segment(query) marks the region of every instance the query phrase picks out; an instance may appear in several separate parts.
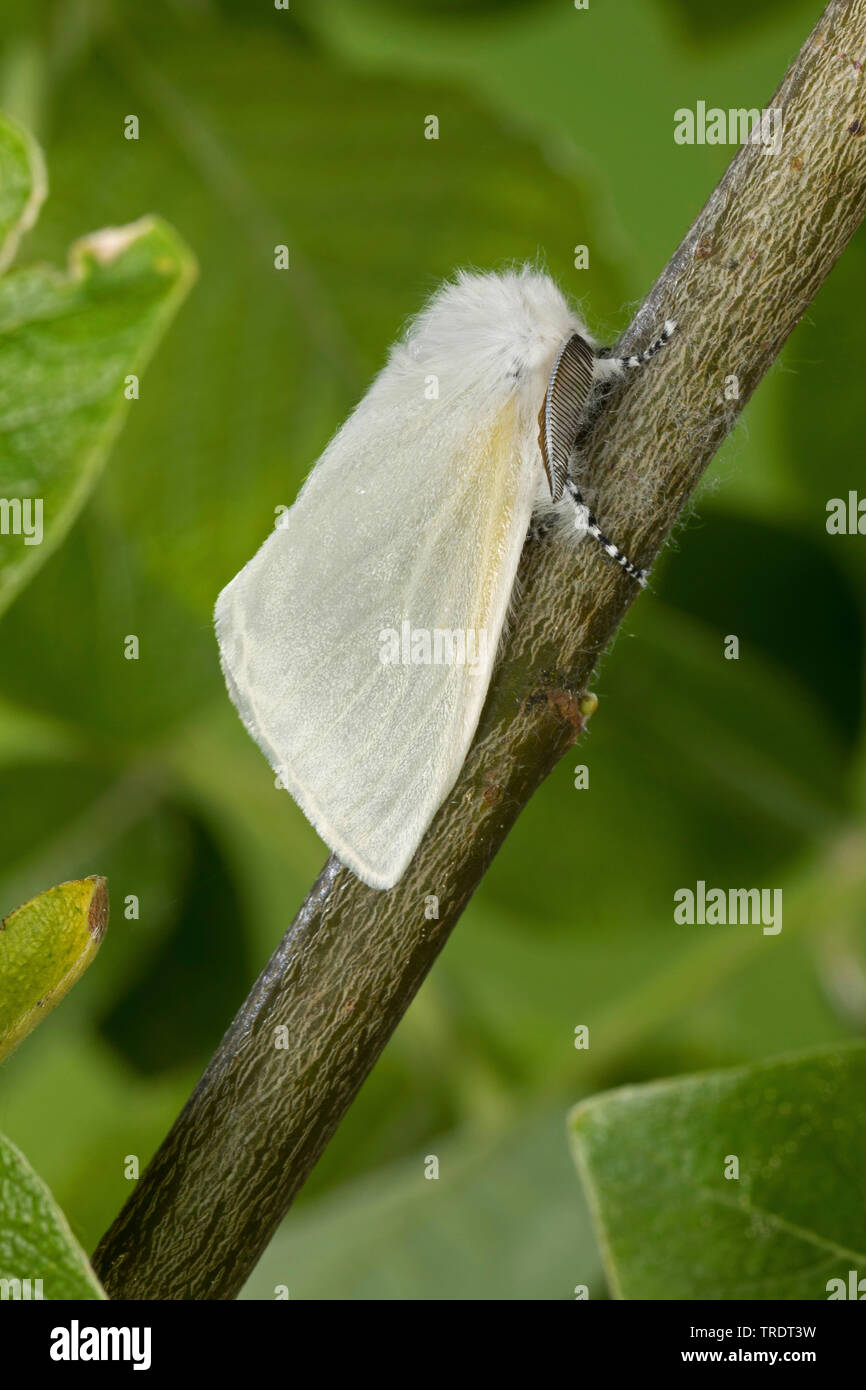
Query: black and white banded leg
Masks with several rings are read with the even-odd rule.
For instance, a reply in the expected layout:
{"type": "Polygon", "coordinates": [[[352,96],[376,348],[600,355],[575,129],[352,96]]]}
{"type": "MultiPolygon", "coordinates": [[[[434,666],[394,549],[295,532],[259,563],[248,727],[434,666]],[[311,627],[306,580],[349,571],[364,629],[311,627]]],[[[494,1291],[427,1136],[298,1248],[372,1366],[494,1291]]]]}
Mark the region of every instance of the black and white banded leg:
{"type": "MultiPolygon", "coordinates": [[[[577,529],[585,529],[622,568],[643,587],[647,585],[648,571],[635,565],[621,549],[602,532],[595,518],[586,505],[579,490],[569,477],[564,485],[575,506],[577,529]]],[[[653,358],[669,341],[676,329],[676,321],[667,319],[659,336],[639,354],[610,359],[618,363],[625,369],[640,368],[653,358]]]]}
{"type": "Polygon", "coordinates": [[[639,354],[614,358],[611,349],[596,349],[587,336],[574,332],[562,345],[555,360],[539,416],[539,445],[553,503],[566,494],[574,505],[576,531],[591,534],[608,555],[643,587],[647,580],[647,572],[635,565],[621,549],[605,535],[585,503],[569,472],[570,459],[578,436],[588,428],[600,406],[605,384],[650,361],[671,338],[676,328],[676,322],[668,319],[656,340],[639,354]]]}
{"type": "Polygon", "coordinates": [[[597,354],[601,358],[617,364],[626,369],[638,368],[644,365],[667,344],[676,329],[676,320],[667,320],[664,325],[662,331],[653,343],[639,354],[623,357],[613,358],[611,349],[603,349],[597,354]]]}
{"type": "Polygon", "coordinates": [[[576,516],[575,521],[576,528],[589,534],[600,544],[610,558],[614,560],[633,578],[644,588],[647,582],[648,571],[637,567],[601,530],[595,517],[586,505],[578,488],[569,476],[564,483],[565,490],[574,504],[576,516]]]}

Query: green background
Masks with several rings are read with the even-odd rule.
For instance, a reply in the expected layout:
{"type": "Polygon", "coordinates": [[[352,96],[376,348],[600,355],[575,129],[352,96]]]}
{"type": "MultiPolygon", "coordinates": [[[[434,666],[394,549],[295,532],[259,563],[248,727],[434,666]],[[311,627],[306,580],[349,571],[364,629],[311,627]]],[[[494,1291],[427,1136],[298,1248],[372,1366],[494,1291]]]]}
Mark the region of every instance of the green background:
{"type": "MultiPolygon", "coordinates": [[[[1,4],[0,103],[44,144],[51,195],[18,260],[63,259],[71,239],[155,211],[174,225],[199,259],[200,277],[147,372],[104,476],[73,530],[0,623],[0,914],[59,880],[100,872],[109,878],[113,919],[97,962],[62,1006],[2,1069],[0,1125],[48,1183],[84,1247],[91,1249],[129,1192],[125,1156],[149,1158],[324,860],[324,849],[245,733],[222,687],[210,618],[215,595],[261,542],[410,314],[453,268],[542,259],[605,339],[621,330],[727,165],[730,149],[673,143],[673,110],[683,105],[764,106],[819,13],[802,0],[619,0],[446,3],[294,0],[288,14],[267,4],[1,4]],[[291,271],[273,270],[273,247],[290,246],[291,271]],[[141,660],[124,661],[123,638],[139,635],[141,660]],[[573,247],[590,246],[590,269],[574,270],[573,247]],[[139,116],[140,140],[123,139],[123,119],[139,116]],[[422,138],[427,115],[439,116],[440,140],[422,138]],[[128,894],[140,897],[140,920],[123,917],[128,894]]],[[[866,242],[856,237],[723,450],[595,682],[601,703],[584,741],[534,798],[245,1293],[267,1299],[283,1284],[298,1298],[568,1298],[579,1283],[602,1295],[601,1267],[566,1140],[567,1107],[605,1087],[764,1058],[782,1050],[851,1039],[866,1029],[862,629],[866,576],[862,538],[826,535],[826,502],[856,486],[862,447],[860,381],[866,242]],[[784,928],[675,926],[672,894],[700,880],[712,885],[784,889],[784,928]],[[590,790],[573,789],[575,764],[590,766],[590,790]],[[726,635],[740,636],[740,661],[723,659],[726,635]],[[590,1050],[574,1050],[576,1025],[590,1026],[590,1050]],[[424,1180],[424,1158],[439,1156],[440,1180],[424,1180]]]]}

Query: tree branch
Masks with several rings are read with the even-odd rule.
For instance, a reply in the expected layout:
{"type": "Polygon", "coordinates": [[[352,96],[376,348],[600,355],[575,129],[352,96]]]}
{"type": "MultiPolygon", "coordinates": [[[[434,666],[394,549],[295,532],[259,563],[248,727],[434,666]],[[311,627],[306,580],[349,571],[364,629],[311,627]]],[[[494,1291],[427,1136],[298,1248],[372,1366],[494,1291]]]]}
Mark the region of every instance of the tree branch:
{"type": "MultiPolygon", "coordinates": [[[[402,883],[386,894],[367,889],[332,857],[249,996],[181,1114],[94,1257],[111,1298],[229,1299],[237,1294],[384,1047],[525,803],[581,732],[580,693],[638,591],[590,542],[578,548],[549,539],[526,545],[521,568],[522,598],[466,766],[402,883]],[[424,917],[427,894],[438,897],[439,920],[424,917]],[[280,1026],[287,1030],[288,1050],[274,1046],[280,1026]]],[[[633,560],[646,564],[662,545],[714,453],[866,213],[866,134],[862,74],[866,51],[866,0],[832,0],[774,96],[784,120],[781,150],[773,154],[757,143],[744,144],[622,339],[623,352],[644,344],[667,316],[679,320],[679,332],[652,369],[633,377],[596,420],[585,443],[585,479],[597,485],[597,513],[633,560]],[[739,400],[723,400],[724,377],[738,376],[739,400]]]]}

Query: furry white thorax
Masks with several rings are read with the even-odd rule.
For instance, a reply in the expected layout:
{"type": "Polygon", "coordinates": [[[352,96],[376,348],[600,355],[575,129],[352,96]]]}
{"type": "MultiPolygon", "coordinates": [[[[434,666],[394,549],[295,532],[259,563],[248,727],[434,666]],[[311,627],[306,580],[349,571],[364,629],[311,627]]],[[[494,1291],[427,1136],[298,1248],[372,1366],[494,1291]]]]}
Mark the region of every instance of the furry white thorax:
{"type": "Polygon", "coordinates": [[[577,331],[586,336],[586,329],[551,278],[526,267],[500,275],[460,273],[453,282],[440,289],[424,310],[413,319],[405,341],[392,348],[388,368],[395,369],[404,356],[414,369],[427,364],[447,364],[451,384],[459,390],[459,383],[487,376],[490,380],[514,377],[515,386],[537,384],[541,403],[556,351],[570,334],[577,331]]]}
{"type": "MultiPolygon", "coordinates": [[[[405,336],[391,348],[386,366],[373,384],[370,395],[385,409],[405,399],[410,389],[416,393],[419,379],[435,378],[439,401],[445,406],[462,397],[477,419],[485,419],[488,406],[501,402],[504,382],[528,404],[534,444],[535,414],[541,407],[555,357],[565,340],[577,331],[595,350],[598,345],[581,318],[549,276],[526,265],[500,274],[459,271],[453,281],[439,288],[424,308],[410,322],[405,336]]],[[[539,449],[537,453],[535,515],[574,527],[574,510],[567,500],[553,504],[539,449]]],[[[595,358],[594,377],[597,385],[623,373],[621,364],[613,359],[595,358]]]]}

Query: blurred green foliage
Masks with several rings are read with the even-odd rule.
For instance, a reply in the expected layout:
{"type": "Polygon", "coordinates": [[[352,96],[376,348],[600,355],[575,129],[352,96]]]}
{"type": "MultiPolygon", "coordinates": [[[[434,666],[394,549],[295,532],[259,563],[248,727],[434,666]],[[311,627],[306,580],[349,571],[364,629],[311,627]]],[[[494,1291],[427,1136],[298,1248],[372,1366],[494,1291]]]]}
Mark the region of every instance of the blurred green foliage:
{"type": "MultiPolygon", "coordinates": [[[[98,967],[1,1073],[0,1126],[28,1153],[89,1250],[128,1194],[124,1156],[149,1157],[322,863],[324,850],[238,722],[223,690],[209,616],[217,591],[261,542],[409,315],[453,268],[538,257],[584,305],[593,330],[614,336],[723,172],[730,150],[673,144],[673,109],[682,105],[763,106],[817,16],[814,3],[755,0],[711,19],[700,0],[623,0],[582,11],[554,0],[500,6],[331,0],[282,12],[225,1],[201,7],[77,2],[0,8],[9,40],[0,74],[0,104],[34,129],[45,146],[53,192],[24,252],[57,260],[81,231],[158,211],[195,251],[201,276],[149,370],[107,471],[71,533],[4,618],[0,632],[0,803],[15,816],[0,844],[0,902],[10,908],[48,882],[104,872],[116,906],[137,895],[138,920],[118,911],[98,967]],[[272,269],[277,243],[290,246],[291,271],[272,269]],[[140,635],[140,660],[123,660],[126,633],[140,635]],[[126,114],[140,116],[140,140],[122,138],[126,114]],[[578,243],[590,246],[590,270],[572,268],[578,243]],[[422,138],[428,113],[440,119],[439,141],[422,138]]],[[[566,1147],[565,1109],[598,1089],[848,1039],[866,1026],[861,655],[865,568],[860,540],[825,534],[825,502],[853,486],[861,435],[857,387],[866,243],[857,238],[744,416],[598,676],[599,707],[584,741],[534,798],[246,1292],[267,1299],[283,1283],[298,1297],[572,1297],[575,1284],[600,1292],[599,1260],[566,1147]],[[783,932],[674,925],[673,892],[697,881],[785,889],[783,932]],[[573,764],[589,764],[590,791],[574,790],[573,764]],[[722,658],[728,633],[741,636],[740,661],[722,658]],[[577,1024],[590,1026],[590,1050],[574,1049],[577,1024]],[[438,1181],[423,1176],[428,1154],[441,1157],[438,1181]]]]}

